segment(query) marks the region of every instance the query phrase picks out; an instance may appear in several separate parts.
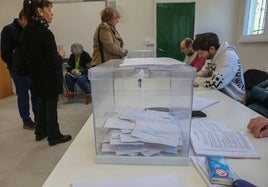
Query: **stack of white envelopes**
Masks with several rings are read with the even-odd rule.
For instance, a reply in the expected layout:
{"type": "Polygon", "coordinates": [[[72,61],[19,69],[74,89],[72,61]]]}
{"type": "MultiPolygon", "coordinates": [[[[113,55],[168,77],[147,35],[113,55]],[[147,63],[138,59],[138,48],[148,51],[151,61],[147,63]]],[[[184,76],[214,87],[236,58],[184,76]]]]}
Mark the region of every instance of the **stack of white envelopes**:
{"type": "Polygon", "coordinates": [[[177,125],[173,116],[168,112],[150,110],[136,109],[129,109],[118,112],[115,116],[113,116],[107,119],[103,127],[109,129],[103,141],[102,148],[102,153],[114,153],[118,156],[122,155],[135,156],[139,155],[148,157],[149,156],[154,156],[164,154],[172,154],[176,155],[182,146],[183,145],[180,130],[177,125]]]}

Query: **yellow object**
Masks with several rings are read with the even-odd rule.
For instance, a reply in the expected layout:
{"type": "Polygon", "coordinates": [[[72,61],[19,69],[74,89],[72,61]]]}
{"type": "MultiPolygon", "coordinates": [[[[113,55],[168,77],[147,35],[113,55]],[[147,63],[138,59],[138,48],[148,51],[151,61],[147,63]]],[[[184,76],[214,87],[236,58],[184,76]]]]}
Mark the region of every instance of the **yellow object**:
{"type": "Polygon", "coordinates": [[[12,91],[12,83],[10,75],[5,62],[0,58],[0,99],[7,97],[13,94],[12,91]]]}

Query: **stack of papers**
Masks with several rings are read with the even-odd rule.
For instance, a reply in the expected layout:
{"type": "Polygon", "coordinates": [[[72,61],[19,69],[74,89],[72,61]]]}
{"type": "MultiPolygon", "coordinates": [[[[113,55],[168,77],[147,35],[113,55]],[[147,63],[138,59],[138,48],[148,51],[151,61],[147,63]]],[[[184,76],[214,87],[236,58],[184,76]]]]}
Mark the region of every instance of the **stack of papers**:
{"type": "Polygon", "coordinates": [[[130,110],[121,111],[119,115],[114,116],[107,119],[103,127],[109,129],[103,141],[102,148],[102,152],[115,153],[117,156],[122,155],[128,155],[133,156],[137,155],[148,156],[153,156],[162,153],[166,153],[177,154],[182,145],[181,133],[178,127],[175,122],[174,117],[167,112],[134,109],[130,110]]]}
{"type": "Polygon", "coordinates": [[[234,131],[228,126],[224,123],[219,121],[194,121],[193,119],[192,123],[190,136],[193,149],[197,155],[221,155],[226,157],[237,158],[260,158],[252,144],[246,135],[240,132],[234,131]]]}

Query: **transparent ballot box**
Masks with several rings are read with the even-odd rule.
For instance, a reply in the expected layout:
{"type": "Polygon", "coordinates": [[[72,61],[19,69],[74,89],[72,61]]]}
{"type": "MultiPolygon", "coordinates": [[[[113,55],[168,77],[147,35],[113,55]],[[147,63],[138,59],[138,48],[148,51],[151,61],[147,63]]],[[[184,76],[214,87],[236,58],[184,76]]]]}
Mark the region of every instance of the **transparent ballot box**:
{"type": "Polygon", "coordinates": [[[91,83],[93,106],[94,137],[95,141],[96,163],[133,164],[172,165],[189,165],[189,139],[191,122],[193,90],[193,81],[196,73],[194,68],[190,67],[179,61],[169,58],[136,58],[138,59],[112,60],[90,69],[89,78],[91,83]]]}

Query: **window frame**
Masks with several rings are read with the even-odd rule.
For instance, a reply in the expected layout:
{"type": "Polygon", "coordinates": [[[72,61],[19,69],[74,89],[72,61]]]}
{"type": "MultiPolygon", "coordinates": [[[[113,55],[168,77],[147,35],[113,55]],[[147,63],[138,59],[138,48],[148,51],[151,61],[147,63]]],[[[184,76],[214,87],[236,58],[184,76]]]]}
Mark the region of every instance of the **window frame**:
{"type": "Polygon", "coordinates": [[[241,27],[239,35],[239,42],[242,43],[251,43],[256,42],[254,43],[264,42],[268,42],[268,1],[266,1],[266,12],[265,21],[264,32],[263,34],[249,35],[245,35],[244,32],[244,28],[248,25],[247,18],[249,13],[248,8],[249,10],[249,5],[251,0],[244,0],[242,1],[241,22],[241,27]]]}

